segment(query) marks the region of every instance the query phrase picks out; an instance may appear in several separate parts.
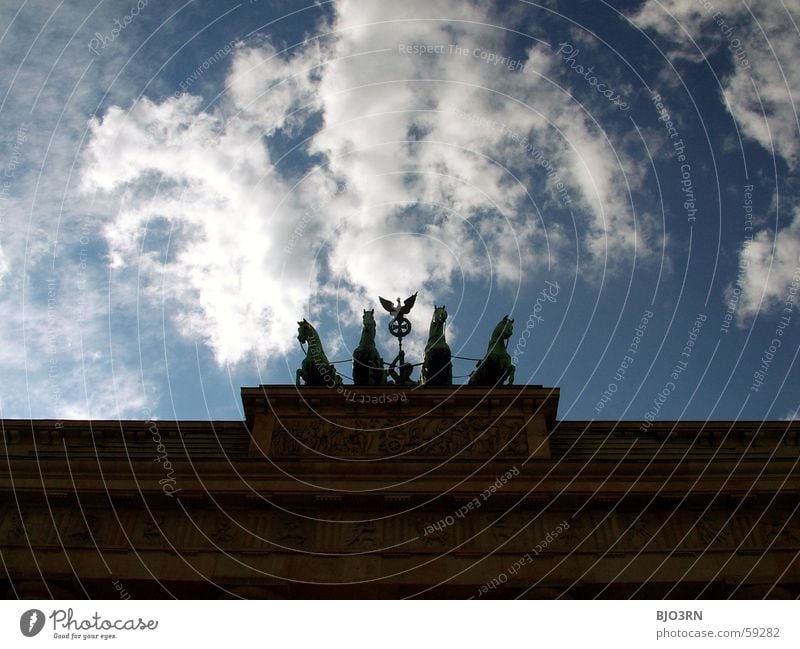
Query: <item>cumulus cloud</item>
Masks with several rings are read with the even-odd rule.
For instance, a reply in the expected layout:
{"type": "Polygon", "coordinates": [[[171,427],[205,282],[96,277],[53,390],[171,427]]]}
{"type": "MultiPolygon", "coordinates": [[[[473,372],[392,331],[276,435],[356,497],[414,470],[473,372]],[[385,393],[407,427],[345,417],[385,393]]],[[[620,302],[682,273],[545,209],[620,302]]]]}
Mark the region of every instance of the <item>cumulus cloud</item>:
{"type": "MultiPolygon", "coordinates": [[[[703,55],[724,51],[732,64],[731,72],[722,79],[721,96],[742,133],[782,160],[791,169],[796,170],[800,157],[800,124],[795,98],[800,96],[800,69],[796,64],[800,12],[796,4],[763,0],[747,3],[736,0],[649,0],[630,18],[640,27],[655,30],[673,41],[673,52],[697,53],[697,48],[705,48],[703,55]],[[696,39],[697,46],[689,44],[689,38],[696,39]]],[[[742,273],[741,299],[737,305],[741,323],[762,309],[775,309],[782,303],[797,266],[800,247],[800,214],[796,208],[791,223],[774,231],[764,228],[742,247],[740,258],[742,273]]]]}
{"type": "Polygon", "coordinates": [[[800,286],[800,207],[794,209],[794,218],[789,226],[779,229],[776,235],[767,230],[761,231],[743,247],[741,258],[743,282],[741,298],[739,304],[741,314],[748,315],[757,313],[761,310],[773,310],[777,312],[788,307],[789,313],[800,304],[797,293],[800,286]]]}
{"type": "Polygon", "coordinates": [[[0,23],[7,27],[0,42],[0,58],[7,73],[0,82],[0,279],[0,370],[4,374],[0,416],[9,417],[138,417],[151,384],[136,372],[136,349],[113,346],[109,336],[108,273],[102,261],[102,244],[97,236],[100,204],[89,206],[74,192],[76,161],[88,115],[95,111],[102,95],[110,102],[127,100],[139,82],[135,75],[118,74],[129,62],[139,23],[130,26],[126,35],[95,57],[87,46],[94,30],[105,32],[117,16],[118,7],[102,6],[89,13],[77,3],[54,5],[36,0],[19,7],[6,3],[0,5],[0,23]],[[79,239],[86,240],[87,257],[81,265],[79,239]],[[112,345],[118,365],[112,364],[112,345]]]}
{"type": "Polygon", "coordinates": [[[725,52],[734,65],[732,71],[723,79],[721,91],[727,106],[745,134],[770,151],[774,148],[791,166],[796,166],[800,149],[797,108],[794,99],[800,89],[800,70],[795,64],[797,45],[797,25],[800,20],[800,12],[796,5],[759,0],[745,4],[737,0],[649,0],[630,18],[637,26],[658,31],[673,41],[673,52],[704,57],[721,50],[725,52]]]}
{"type": "Polygon", "coordinates": [[[109,418],[140,417],[147,403],[151,403],[157,392],[153,387],[153,377],[144,378],[138,371],[137,349],[125,340],[114,340],[111,334],[107,314],[108,286],[102,270],[81,265],[77,253],[74,259],[62,261],[58,273],[46,272],[27,284],[29,306],[5,311],[0,323],[0,339],[17,341],[15,345],[0,346],[0,364],[7,376],[0,406],[1,416],[21,416],[34,411],[38,417],[60,418],[109,418]]]}
{"type": "Polygon", "coordinates": [[[184,335],[206,341],[224,362],[240,362],[248,349],[262,339],[268,324],[285,329],[296,317],[297,300],[302,300],[309,280],[299,259],[309,251],[302,240],[294,242],[294,254],[287,254],[295,216],[302,213],[302,206],[288,192],[285,183],[273,174],[261,178],[270,167],[268,152],[259,142],[264,133],[259,125],[242,120],[229,120],[198,110],[199,98],[186,95],[157,104],[144,99],[128,112],[115,108],[92,124],[93,142],[87,153],[84,186],[109,189],[130,184],[136,185],[123,197],[118,216],[104,228],[113,266],[120,267],[138,263],[145,275],[164,278],[145,287],[152,297],[175,299],[180,307],[175,320],[184,335]],[[145,226],[165,219],[174,231],[173,254],[165,261],[160,248],[140,253],[145,226]],[[151,195],[136,183],[155,183],[151,195]]]}
{"type": "Polygon", "coordinates": [[[114,267],[123,270],[134,264],[147,271],[147,292],[174,300],[174,321],[184,335],[206,341],[221,364],[288,349],[297,318],[314,312],[308,300],[345,300],[340,312],[345,325],[355,324],[362,305],[374,303],[376,294],[406,295],[418,289],[431,294],[418,308],[432,308],[435,298],[459,283],[488,281],[512,287],[574,248],[553,210],[568,194],[581,225],[580,244],[594,263],[605,265],[607,252],[622,259],[651,253],[642,224],[634,225],[628,194],[641,180],[632,161],[595,124],[590,112],[571,98],[557,80],[565,71],[548,47],[533,40],[524,50],[524,71],[497,65],[507,53],[507,32],[492,23],[485,7],[450,0],[366,3],[338,1],[329,34],[279,52],[269,41],[240,44],[233,54],[224,92],[213,106],[188,93],[158,103],[145,99],[128,108],[113,107],[92,122],[82,175],[84,192],[121,193],[120,209],[104,230],[114,267]],[[161,221],[169,224],[171,250],[166,259],[162,249],[142,252],[143,229],[161,221]]]}

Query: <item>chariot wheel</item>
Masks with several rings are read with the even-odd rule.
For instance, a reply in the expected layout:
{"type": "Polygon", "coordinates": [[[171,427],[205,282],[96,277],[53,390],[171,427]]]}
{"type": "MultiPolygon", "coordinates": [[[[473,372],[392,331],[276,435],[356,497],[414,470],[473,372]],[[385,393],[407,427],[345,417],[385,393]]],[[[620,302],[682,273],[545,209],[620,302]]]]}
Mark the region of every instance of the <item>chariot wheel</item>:
{"type": "Polygon", "coordinates": [[[398,320],[393,320],[389,325],[389,331],[393,337],[402,338],[409,334],[412,328],[410,321],[403,317],[398,320]]]}

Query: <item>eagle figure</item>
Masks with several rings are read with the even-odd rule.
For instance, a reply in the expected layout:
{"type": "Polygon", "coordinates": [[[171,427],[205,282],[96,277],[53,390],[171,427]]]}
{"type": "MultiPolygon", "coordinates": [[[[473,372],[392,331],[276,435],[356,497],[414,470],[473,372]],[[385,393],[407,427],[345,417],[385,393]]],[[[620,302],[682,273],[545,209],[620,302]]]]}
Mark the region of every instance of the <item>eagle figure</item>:
{"type": "Polygon", "coordinates": [[[379,296],[380,301],[385,310],[389,312],[392,316],[391,322],[403,320],[413,307],[416,301],[417,293],[416,293],[406,299],[401,306],[401,299],[397,297],[397,305],[395,305],[389,300],[379,296]]]}

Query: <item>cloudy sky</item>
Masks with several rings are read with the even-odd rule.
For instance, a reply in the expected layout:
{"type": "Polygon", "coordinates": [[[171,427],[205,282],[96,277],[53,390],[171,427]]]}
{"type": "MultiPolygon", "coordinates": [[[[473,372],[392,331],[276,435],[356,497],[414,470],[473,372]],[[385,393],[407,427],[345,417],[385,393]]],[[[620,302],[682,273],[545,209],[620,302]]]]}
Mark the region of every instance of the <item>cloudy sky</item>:
{"type": "MultiPolygon", "coordinates": [[[[358,342],[362,309],[419,291],[407,348],[418,362],[434,303],[448,306],[448,342],[457,356],[481,357],[493,326],[507,313],[516,319],[509,350],[517,361],[517,382],[561,387],[561,419],[790,419],[798,412],[800,328],[800,125],[796,100],[800,98],[800,9],[794,0],[671,0],[471,3],[460,0],[206,1],[134,0],[57,2],[6,0],[0,5],[0,340],[0,417],[238,419],[240,386],[292,382],[301,357],[296,322],[305,316],[319,328],[331,360],[347,359],[358,342]]],[[[380,315],[379,347],[388,361],[396,350],[380,315]]],[[[454,375],[467,376],[474,363],[457,360],[454,375]]]]}

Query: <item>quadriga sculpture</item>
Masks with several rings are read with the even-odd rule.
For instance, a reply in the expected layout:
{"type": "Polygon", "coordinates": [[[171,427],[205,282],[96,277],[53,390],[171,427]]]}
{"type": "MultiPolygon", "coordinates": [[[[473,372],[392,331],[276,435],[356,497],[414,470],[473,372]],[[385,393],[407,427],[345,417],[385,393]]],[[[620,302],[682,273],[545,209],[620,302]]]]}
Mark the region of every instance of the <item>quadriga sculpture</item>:
{"type": "Polygon", "coordinates": [[[384,369],[384,364],[375,344],[376,326],[374,315],[374,309],[368,311],[364,310],[362,319],[363,327],[360,341],[353,353],[353,383],[360,386],[383,385],[387,384],[387,375],[384,369]]]}
{"type": "Polygon", "coordinates": [[[452,386],[452,374],[451,351],[445,339],[445,326],[448,315],[445,306],[438,307],[434,303],[434,311],[430,326],[428,339],[425,348],[424,361],[422,371],[422,383],[426,385],[441,386],[452,386]]]}
{"type": "Polygon", "coordinates": [[[308,386],[337,386],[342,384],[342,379],[333,366],[328,360],[325,354],[319,335],[313,326],[305,318],[298,322],[298,339],[302,345],[307,343],[308,347],[300,368],[296,371],[296,384],[301,386],[301,380],[308,386]]]}
{"type": "Polygon", "coordinates": [[[506,315],[495,327],[491,336],[487,351],[483,359],[477,363],[476,369],[470,374],[469,385],[501,385],[507,382],[510,386],[514,380],[515,368],[507,351],[507,342],[513,332],[513,320],[506,315]]]}

